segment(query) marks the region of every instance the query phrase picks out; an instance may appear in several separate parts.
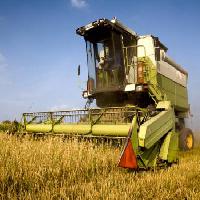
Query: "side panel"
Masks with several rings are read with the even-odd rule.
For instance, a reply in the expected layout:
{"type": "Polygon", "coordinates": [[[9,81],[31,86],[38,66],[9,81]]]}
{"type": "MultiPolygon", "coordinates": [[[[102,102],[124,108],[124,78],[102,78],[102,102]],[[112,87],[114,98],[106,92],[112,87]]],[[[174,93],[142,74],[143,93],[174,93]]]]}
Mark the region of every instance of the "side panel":
{"type": "Polygon", "coordinates": [[[177,83],[176,83],[170,79],[158,73],[157,76],[158,85],[160,86],[162,90],[166,93],[167,97],[167,100],[171,101],[171,104],[175,106],[175,110],[182,111],[187,111],[189,107],[188,104],[188,97],[187,88],[177,83]]]}
{"type": "Polygon", "coordinates": [[[167,110],[161,111],[160,113],[150,119],[140,126],[139,134],[139,146],[144,147],[148,149],[152,147],[157,142],[169,131],[172,129],[173,129],[174,123],[174,111],[170,108],[167,110]]]}
{"type": "Polygon", "coordinates": [[[172,163],[177,161],[178,159],[178,155],[177,155],[179,148],[178,149],[178,144],[179,134],[174,131],[170,131],[166,136],[164,139],[164,140],[161,146],[159,157],[163,160],[168,160],[169,163],[172,163]]]}
{"type": "Polygon", "coordinates": [[[187,75],[183,73],[179,70],[178,70],[174,67],[166,62],[162,61],[158,61],[157,64],[158,73],[161,74],[175,82],[185,87],[187,87],[187,75]]]}

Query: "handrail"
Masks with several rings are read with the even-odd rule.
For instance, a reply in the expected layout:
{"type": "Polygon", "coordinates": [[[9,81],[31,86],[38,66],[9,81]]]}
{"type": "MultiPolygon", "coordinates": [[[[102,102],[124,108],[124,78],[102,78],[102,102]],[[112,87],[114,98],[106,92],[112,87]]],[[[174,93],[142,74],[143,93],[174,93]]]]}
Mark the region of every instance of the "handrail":
{"type": "Polygon", "coordinates": [[[124,59],[124,65],[126,70],[125,70],[127,75],[129,68],[134,67],[133,57],[131,57],[131,63],[129,64],[128,60],[129,62],[128,53],[128,49],[129,49],[133,48],[132,49],[140,47],[143,47],[144,49],[144,54],[145,58],[147,54],[146,53],[146,49],[144,45],[133,45],[129,46],[123,46],[122,49],[123,47],[124,59]]]}
{"type": "Polygon", "coordinates": [[[145,58],[147,54],[146,53],[146,49],[144,45],[134,45],[130,46],[126,46],[126,48],[124,45],[123,49],[133,48],[142,47],[144,48],[144,54],[145,58]]]}

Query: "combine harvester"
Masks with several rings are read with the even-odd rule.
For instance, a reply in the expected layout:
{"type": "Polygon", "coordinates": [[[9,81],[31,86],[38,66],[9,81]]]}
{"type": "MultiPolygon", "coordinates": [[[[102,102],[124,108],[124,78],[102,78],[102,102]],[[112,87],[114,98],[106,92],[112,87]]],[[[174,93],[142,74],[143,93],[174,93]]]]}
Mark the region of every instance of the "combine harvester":
{"type": "MultiPolygon", "coordinates": [[[[125,143],[119,161],[118,166],[133,169],[146,169],[170,165],[178,161],[177,153],[179,149],[188,150],[192,149],[194,142],[192,130],[185,128],[184,118],[188,118],[189,112],[187,85],[188,73],[179,65],[166,55],[167,47],[160,42],[158,38],[151,35],[140,36],[116,20],[99,19],[85,26],[81,27],[76,30],[77,34],[84,37],[86,44],[88,71],[87,89],[83,93],[83,98],[87,99],[87,106],[95,99],[97,108],[88,108],[80,110],[28,113],[23,114],[24,130],[29,133],[52,134],[60,135],[77,136],[84,138],[125,139],[125,143]]],[[[80,65],[77,72],[80,74],[80,65]]]]}

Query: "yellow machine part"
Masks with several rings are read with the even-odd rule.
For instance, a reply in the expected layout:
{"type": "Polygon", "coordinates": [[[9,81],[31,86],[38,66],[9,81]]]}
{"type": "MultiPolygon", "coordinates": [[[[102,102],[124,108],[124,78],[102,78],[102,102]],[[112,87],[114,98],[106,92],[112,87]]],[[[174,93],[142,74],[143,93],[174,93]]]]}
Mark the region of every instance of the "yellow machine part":
{"type": "Polygon", "coordinates": [[[89,134],[91,131],[91,125],[85,124],[62,124],[58,125],[55,125],[53,128],[53,132],[56,133],[62,133],[75,134],[82,135],[89,134]]]}
{"type": "Polygon", "coordinates": [[[52,124],[27,124],[26,127],[26,131],[28,132],[41,133],[48,132],[52,131],[52,124]]]}
{"type": "Polygon", "coordinates": [[[186,144],[188,148],[188,149],[192,149],[193,145],[193,138],[192,134],[189,134],[186,138],[186,144]]]}
{"type": "Polygon", "coordinates": [[[95,125],[91,126],[90,124],[60,124],[52,126],[51,124],[28,124],[30,125],[26,125],[26,130],[27,132],[42,133],[46,133],[51,132],[58,133],[71,134],[84,135],[89,134],[95,136],[113,136],[126,137],[128,133],[130,126],[130,124],[118,125],[95,125]]]}
{"type": "Polygon", "coordinates": [[[130,128],[130,124],[125,124],[127,125],[94,125],[92,128],[92,135],[99,136],[117,136],[121,137],[125,136],[125,138],[128,134],[129,128],[130,128]]]}

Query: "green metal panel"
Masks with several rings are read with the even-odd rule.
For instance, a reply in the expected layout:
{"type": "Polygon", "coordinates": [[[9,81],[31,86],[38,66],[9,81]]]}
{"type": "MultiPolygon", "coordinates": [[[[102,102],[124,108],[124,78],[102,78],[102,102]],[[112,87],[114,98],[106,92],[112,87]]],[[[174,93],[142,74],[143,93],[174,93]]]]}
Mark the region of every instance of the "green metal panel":
{"type": "Polygon", "coordinates": [[[140,126],[139,135],[139,146],[149,148],[151,147],[159,140],[170,130],[174,127],[174,112],[172,109],[168,109],[170,110],[160,112],[160,113],[153,117],[149,120],[140,126]]]}
{"type": "Polygon", "coordinates": [[[99,136],[117,136],[121,137],[125,136],[125,138],[128,134],[129,129],[131,125],[132,124],[127,124],[125,125],[94,125],[92,128],[92,135],[99,136]]]}
{"type": "Polygon", "coordinates": [[[91,125],[87,124],[57,124],[59,125],[54,125],[53,130],[54,133],[62,133],[73,134],[77,134],[81,135],[88,134],[91,132],[91,125]]]}
{"type": "Polygon", "coordinates": [[[158,83],[161,88],[165,92],[167,96],[167,100],[170,100],[172,105],[176,106],[175,107],[175,110],[185,111],[188,110],[188,99],[187,88],[177,83],[176,83],[170,79],[160,74],[157,74],[157,77],[158,83]]]}
{"type": "Polygon", "coordinates": [[[152,63],[151,59],[147,56],[145,57],[140,57],[138,58],[138,62],[142,62],[143,63],[145,68],[144,71],[144,79],[145,83],[150,83],[154,85],[157,85],[157,81],[156,77],[157,73],[157,67],[152,63]]]}
{"type": "Polygon", "coordinates": [[[160,154],[159,155],[160,159],[165,160],[167,160],[169,151],[169,146],[171,138],[172,132],[169,132],[165,137],[160,149],[160,154]]]}
{"type": "Polygon", "coordinates": [[[179,143],[179,134],[177,132],[173,131],[172,132],[172,133],[169,145],[168,156],[168,162],[171,163],[176,162],[178,159],[179,143]]]}
{"type": "Polygon", "coordinates": [[[171,107],[171,102],[169,101],[159,101],[156,107],[156,109],[163,109],[161,110],[165,109],[163,110],[169,110],[171,107]]]}
{"type": "Polygon", "coordinates": [[[52,124],[27,124],[26,126],[26,130],[27,132],[42,133],[46,133],[52,131],[52,124]]]}
{"type": "Polygon", "coordinates": [[[172,130],[173,131],[168,132],[166,136],[165,137],[160,149],[159,158],[163,160],[168,161],[168,163],[172,163],[177,161],[178,159],[178,150],[179,150],[178,146],[178,142],[179,136],[177,132],[176,134],[176,132],[172,130]]]}
{"type": "Polygon", "coordinates": [[[138,140],[138,129],[137,116],[134,116],[133,120],[132,121],[132,128],[131,143],[132,141],[133,148],[136,154],[138,153],[138,143],[139,145],[138,140]]]}
{"type": "Polygon", "coordinates": [[[160,88],[157,77],[157,66],[152,63],[151,59],[147,56],[146,57],[142,57],[138,58],[139,63],[140,62],[143,62],[145,70],[144,71],[144,80],[146,84],[147,82],[149,89],[150,95],[154,98],[156,102],[166,100],[166,96],[162,89],[160,88]]]}
{"type": "Polygon", "coordinates": [[[146,149],[143,151],[139,151],[138,158],[139,158],[138,161],[139,168],[152,168],[156,167],[157,161],[157,159],[159,154],[160,146],[158,141],[157,143],[152,146],[151,148],[147,149],[146,149]]]}

